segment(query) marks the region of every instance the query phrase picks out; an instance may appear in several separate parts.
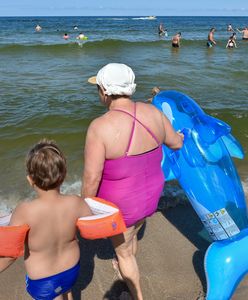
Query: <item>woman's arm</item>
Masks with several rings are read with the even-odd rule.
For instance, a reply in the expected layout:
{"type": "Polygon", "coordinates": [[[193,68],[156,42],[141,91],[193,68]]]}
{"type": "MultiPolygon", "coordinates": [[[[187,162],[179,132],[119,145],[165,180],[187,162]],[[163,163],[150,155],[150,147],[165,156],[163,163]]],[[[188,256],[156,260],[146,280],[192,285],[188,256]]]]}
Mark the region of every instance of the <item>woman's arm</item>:
{"type": "Polygon", "coordinates": [[[104,165],[105,157],[105,147],[102,139],[101,130],[103,130],[102,123],[100,119],[95,119],[90,125],[87,132],[84,153],[84,166],[82,182],[82,189],[81,194],[83,198],[90,196],[96,196],[99,185],[102,175],[104,165]]]}
{"type": "Polygon", "coordinates": [[[184,135],[181,133],[175,131],[172,126],[170,122],[166,116],[162,114],[163,122],[165,130],[165,135],[164,144],[168,147],[174,150],[180,149],[183,145],[184,135]]]}

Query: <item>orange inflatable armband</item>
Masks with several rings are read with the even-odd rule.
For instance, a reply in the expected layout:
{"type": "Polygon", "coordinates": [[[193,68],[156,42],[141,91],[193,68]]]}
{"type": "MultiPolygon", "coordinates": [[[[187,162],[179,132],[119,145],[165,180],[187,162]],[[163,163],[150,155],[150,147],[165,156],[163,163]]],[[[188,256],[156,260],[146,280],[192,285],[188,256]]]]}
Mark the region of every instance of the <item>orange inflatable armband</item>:
{"type": "Polygon", "coordinates": [[[100,198],[93,197],[91,198],[85,198],[85,200],[90,207],[93,213],[92,216],[83,217],[78,219],[77,224],[80,234],[83,238],[92,240],[95,239],[104,238],[116,235],[122,233],[127,229],[120,211],[116,205],[100,198]]]}
{"type": "Polygon", "coordinates": [[[25,225],[15,226],[1,226],[4,225],[8,225],[11,215],[3,217],[0,217],[0,256],[9,257],[14,257],[16,258],[23,255],[24,251],[24,244],[27,232],[30,229],[28,225],[24,224],[25,225]]]}

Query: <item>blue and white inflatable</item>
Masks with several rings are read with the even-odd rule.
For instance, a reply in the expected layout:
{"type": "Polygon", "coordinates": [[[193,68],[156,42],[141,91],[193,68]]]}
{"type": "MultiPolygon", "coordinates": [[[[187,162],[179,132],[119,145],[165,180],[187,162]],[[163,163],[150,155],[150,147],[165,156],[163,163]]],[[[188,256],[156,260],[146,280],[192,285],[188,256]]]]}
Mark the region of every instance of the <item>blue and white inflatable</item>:
{"type": "Polygon", "coordinates": [[[164,91],[156,95],[153,100],[153,104],[164,113],[171,122],[175,130],[179,130],[184,133],[184,144],[181,150],[176,151],[170,150],[165,145],[163,149],[164,155],[162,166],[166,180],[177,179],[210,236],[214,241],[209,247],[205,255],[205,269],[207,281],[207,300],[225,300],[230,299],[240,281],[248,271],[248,218],[245,197],[241,182],[231,157],[243,159],[244,155],[241,145],[231,134],[231,127],[223,122],[204,113],[197,103],[189,97],[176,91],[164,91]]]}

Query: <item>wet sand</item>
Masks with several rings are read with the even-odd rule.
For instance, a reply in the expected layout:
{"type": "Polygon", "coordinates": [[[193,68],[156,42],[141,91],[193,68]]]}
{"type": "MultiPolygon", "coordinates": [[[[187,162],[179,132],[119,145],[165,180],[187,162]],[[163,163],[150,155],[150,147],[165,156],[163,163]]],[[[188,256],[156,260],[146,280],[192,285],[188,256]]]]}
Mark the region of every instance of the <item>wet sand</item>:
{"type": "MultiPolygon", "coordinates": [[[[206,239],[202,237],[202,226],[197,216],[189,204],[185,203],[173,208],[170,208],[156,213],[153,217],[148,219],[144,227],[139,234],[139,244],[138,259],[141,275],[141,281],[145,300],[194,300],[203,295],[206,290],[206,283],[203,266],[203,261],[204,255],[209,243],[206,239]]],[[[117,300],[122,292],[127,290],[125,284],[117,278],[112,268],[111,261],[113,252],[110,242],[107,240],[89,241],[81,240],[80,243],[82,254],[81,267],[81,271],[79,279],[73,290],[74,300],[93,300],[98,299],[113,300],[117,300]]],[[[0,275],[0,300],[24,300],[32,299],[25,293],[25,273],[23,267],[23,261],[20,259],[6,271],[0,275]]],[[[246,300],[248,297],[248,276],[241,283],[232,298],[234,300],[246,300]]]]}

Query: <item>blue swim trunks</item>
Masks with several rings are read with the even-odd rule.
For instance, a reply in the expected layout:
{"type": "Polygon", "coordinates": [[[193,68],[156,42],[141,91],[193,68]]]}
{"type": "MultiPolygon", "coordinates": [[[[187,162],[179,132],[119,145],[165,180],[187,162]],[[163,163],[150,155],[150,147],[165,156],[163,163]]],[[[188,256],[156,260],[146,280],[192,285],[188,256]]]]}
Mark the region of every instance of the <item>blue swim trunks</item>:
{"type": "Polygon", "coordinates": [[[58,296],[69,291],[76,281],[78,276],[80,267],[79,261],[75,266],[69,269],[58,274],[53,275],[45,278],[33,280],[26,276],[26,287],[27,291],[33,299],[38,300],[52,300],[58,296]]]}

